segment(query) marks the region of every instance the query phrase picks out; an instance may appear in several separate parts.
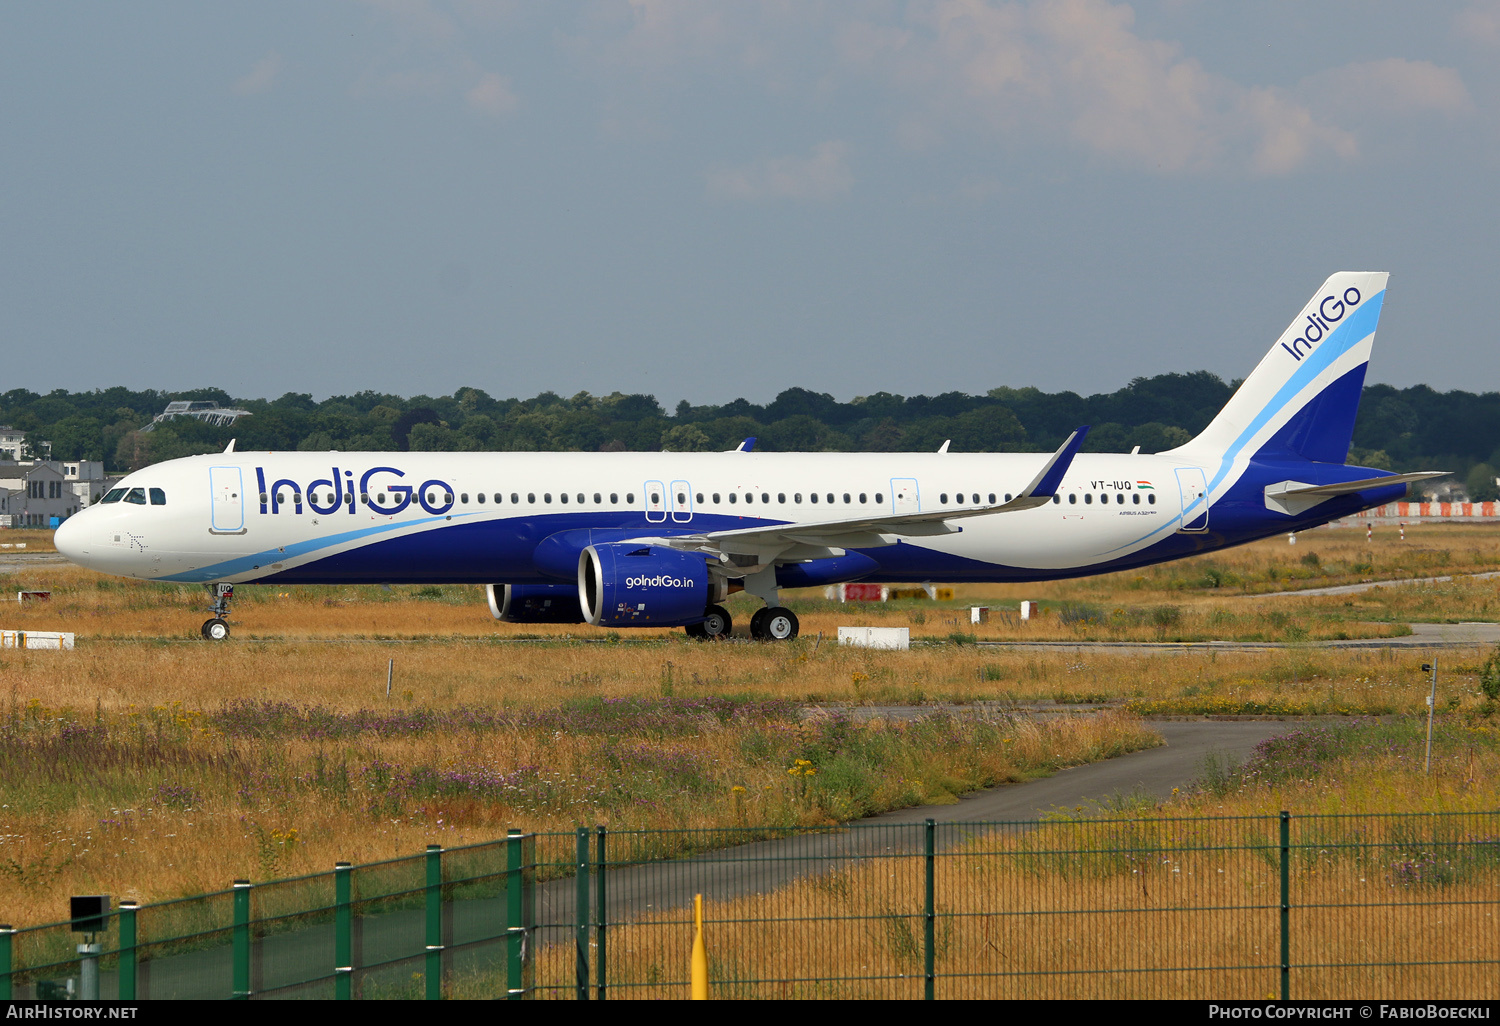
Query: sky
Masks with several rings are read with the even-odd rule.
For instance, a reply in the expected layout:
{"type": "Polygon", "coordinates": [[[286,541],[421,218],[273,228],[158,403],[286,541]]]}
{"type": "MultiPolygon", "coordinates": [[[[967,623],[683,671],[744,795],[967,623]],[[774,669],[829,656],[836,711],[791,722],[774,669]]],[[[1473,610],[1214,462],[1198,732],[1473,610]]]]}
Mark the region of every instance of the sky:
{"type": "Polygon", "coordinates": [[[646,391],[668,406],[768,400],[792,385],[835,395],[979,393],[1001,385],[1109,392],[1140,376],[1207,369],[1229,380],[1246,375],[1326,277],[1339,269],[1392,273],[1368,381],[1484,392],[1500,389],[1500,349],[1493,329],[1500,171],[1500,0],[1416,4],[1386,0],[1262,3],[936,0],[275,0],[117,4],[52,0],[0,5],[0,354],[0,390],[220,387],[241,398],[374,391],[440,395],[475,386],[497,397],[646,391]]]}

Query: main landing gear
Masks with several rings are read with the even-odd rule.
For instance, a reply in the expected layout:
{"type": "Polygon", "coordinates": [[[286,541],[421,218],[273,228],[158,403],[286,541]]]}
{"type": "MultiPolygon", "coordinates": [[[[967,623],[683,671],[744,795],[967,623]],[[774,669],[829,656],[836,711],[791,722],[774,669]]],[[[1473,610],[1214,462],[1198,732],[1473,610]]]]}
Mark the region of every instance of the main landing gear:
{"type": "Polygon", "coordinates": [[[721,640],[729,637],[732,633],[733,623],[729,612],[719,605],[710,605],[705,612],[705,619],[699,623],[687,625],[685,631],[689,636],[703,640],[721,640]]]}
{"type": "MultiPolygon", "coordinates": [[[[787,608],[776,606],[759,609],[752,617],[750,624],[750,634],[753,639],[765,641],[784,641],[794,639],[799,634],[799,621],[795,614],[787,608]]],[[[722,606],[712,605],[706,611],[705,620],[697,624],[688,625],[685,630],[689,636],[702,640],[721,640],[731,636],[733,625],[730,615],[722,606]]]]}
{"type": "Polygon", "coordinates": [[[784,607],[773,606],[760,609],[753,615],[750,624],[751,637],[758,640],[777,641],[791,640],[799,634],[799,620],[792,611],[784,607]]]}
{"type": "Polygon", "coordinates": [[[227,620],[230,614],[229,603],[233,596],[233,584],[204,585],[215,598],[209,610],[215,615],[203,623],[200,632],[203,638],[213,641],[221,641],[229,638],[230,630],[227,620]]]}

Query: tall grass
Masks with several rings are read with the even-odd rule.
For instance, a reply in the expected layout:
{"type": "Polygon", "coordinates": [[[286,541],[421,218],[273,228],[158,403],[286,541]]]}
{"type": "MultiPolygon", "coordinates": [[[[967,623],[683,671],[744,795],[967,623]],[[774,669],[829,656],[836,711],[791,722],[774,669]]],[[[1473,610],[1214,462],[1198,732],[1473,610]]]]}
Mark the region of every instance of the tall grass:
{"type": "Polygon", "coordinates": [[[623,828],[822,824],[922,802],[955,800],[955,794],[1157,744],[1157,736],[1121,715],[1038,724],[1006,717],[858,723],[836,713],[804,721],[791,703],[710,697],[579,699],[560,707],[517,709],[467,705],[347,710],[270,700],[234,701],[207,710],[173,704],[123,712],[60,710],[30,701],[0,719],[0,872],[5,916],[20,923],[56,919],[63,895],[92,887],[149,900],[215,889],[240,876],[263,879],[325,868],[340,858],[363,862],[411,853],[430,841],[453,845],[501,836],[508,826],[553,830],[597,822],[623,828]]]}

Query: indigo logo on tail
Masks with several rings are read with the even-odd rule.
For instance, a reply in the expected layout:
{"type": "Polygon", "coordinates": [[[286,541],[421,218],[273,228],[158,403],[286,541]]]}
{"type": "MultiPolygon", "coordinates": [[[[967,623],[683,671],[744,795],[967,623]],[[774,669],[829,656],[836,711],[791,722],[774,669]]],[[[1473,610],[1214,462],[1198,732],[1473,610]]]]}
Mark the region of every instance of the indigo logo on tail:
{"type": "Polygon", "coordinates": [[[1342,299],[1334,295],[1324,297],[1318,304],[1317,311],[1306,316],[1307,324],[1302,335],[1294,339],[1291,344],[1280,343],[1299,363],[1304,355],[1311,353],[1314,347],[1333,330],[1333,326],[1361,301],[1361,296],[1357,288],[1351,286],[1344,291],[1342,299]]]}

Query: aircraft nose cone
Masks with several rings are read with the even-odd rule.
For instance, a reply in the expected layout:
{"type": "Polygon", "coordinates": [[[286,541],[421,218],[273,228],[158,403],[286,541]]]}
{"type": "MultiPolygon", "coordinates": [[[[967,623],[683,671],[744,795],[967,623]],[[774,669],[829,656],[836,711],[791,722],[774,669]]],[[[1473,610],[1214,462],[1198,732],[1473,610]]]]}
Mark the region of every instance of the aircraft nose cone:
{"type": "Polygon", "coordinates": [[[80,563],[87,554],[86,530],[79,522],[76,515],[62,522],[54,532],[54,544],[58,552],[73,562],[80,563]]]}

